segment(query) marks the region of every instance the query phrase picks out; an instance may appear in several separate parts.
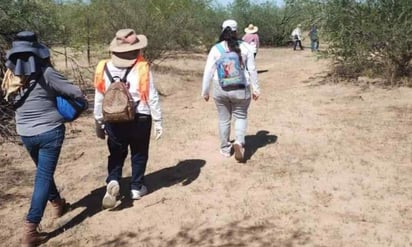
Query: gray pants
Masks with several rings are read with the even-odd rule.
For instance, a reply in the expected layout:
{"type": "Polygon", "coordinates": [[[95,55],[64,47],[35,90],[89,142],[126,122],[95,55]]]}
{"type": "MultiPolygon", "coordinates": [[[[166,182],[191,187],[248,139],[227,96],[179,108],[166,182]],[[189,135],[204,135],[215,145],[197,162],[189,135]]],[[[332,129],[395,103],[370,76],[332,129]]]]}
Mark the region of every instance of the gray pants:
{"type": "Polygon", "coordinates": [[[215,81],[214,86],[214,90],[213,97],[217,108],[219,121],[219,130],[221,145],[220,147],[222,152],[230,152],[231,145],[230,140],[231,120],[233,115],[234,119],[235,135],[235,142],[242,144],[245,144],[245,135],[247,127],[247,116],[248,110],[251,100],[251,95],[250,88],[241,89],[229,91],[224,91],[215,81]]]}

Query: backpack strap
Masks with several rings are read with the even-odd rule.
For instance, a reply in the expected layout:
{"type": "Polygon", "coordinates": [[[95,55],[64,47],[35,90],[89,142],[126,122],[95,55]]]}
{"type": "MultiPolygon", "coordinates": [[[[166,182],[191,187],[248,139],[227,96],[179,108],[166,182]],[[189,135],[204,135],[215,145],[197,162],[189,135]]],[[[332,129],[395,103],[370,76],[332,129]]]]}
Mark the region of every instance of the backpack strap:
{"type": "MultiPolygon", "coordinates": [[[[216,47],[222,55],[224,53],[227,52],[225,48],[222,43],[218,43],[217,45],[216,43],[216,47]]],[[[238,40],[238,44],[240,45],[244,42],[242,40],[238,40]]]]}
{"type": "Polygon", "coordinates": [[[226,51],[222,43],[218,43],[216,46],[216,47],[221,54],[225,53],[226,51]]]}
{"type": "Polygon", "coordinates": [[[25,91],[23,95],[21,95],[20,99],[15,102],[12,104],[12,108],[15,110],[23,105],[25,101],[29,95],[36,85],[38,80],[42,77],[48,67],[48,66],[44,67],[41,67],[41,71],[40,71],[33,77],[30,79],[29,77],[29,85],[25,91]]]}
{"type": "Polygon", "coordinates": [[[104,65],[104,70],[106,74],[106,75],[109,79],[112,84],[114,82],[114,80],[111,74],[108,69],[106,62],[104,65]]]}
{"type": "Polygon", "coordinates": [[[121,81],[123,82],[127,82],[127,77],[129,73],[134,66],[134,63],[132,66],[128,67],[121,81]]]}
{"type": "Polygon", "coordinates": [[[20,99],[13,103],[12,106],[13,110],[17,110],[17,108],[21,107],[24,103],[27,98],[32,90],[33,90],[37,83],[37,79],[33,79],[35,80],[32,80],[29,86],[24,93],[20,98],[20,99]]]}
{"type": "MultiPolygon", "coordinates": [[[[111,83],[113,83],[115,81],[110,72],[109,71],[107,64],[108,63],[105,63],[104,68],[104,70],[111,83]]],[[[127,69],[122,79],[121,80],[122,82],[126,82],[127,81],[127,77],[129,73],[133,67],[134,65],[132,66],[127,68],[127,69]]]]}

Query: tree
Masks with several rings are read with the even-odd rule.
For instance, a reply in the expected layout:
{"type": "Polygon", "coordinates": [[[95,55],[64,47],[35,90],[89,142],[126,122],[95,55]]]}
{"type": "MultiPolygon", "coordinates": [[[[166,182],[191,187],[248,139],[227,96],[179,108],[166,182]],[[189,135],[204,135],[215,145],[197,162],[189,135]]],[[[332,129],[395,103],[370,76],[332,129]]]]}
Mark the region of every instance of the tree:
{"type": "MultiPolygon", "coordinates": [[[[9,0],[0,0],[0,56],[0,79],[2,81],[5,70],[5,59],[6,52],[13,37],[18,32],[24,30],[30,30],[35,32],[41,36],[43,40],[47,42],[54,39],[54,31],[57,26],[54,2],[45,0],[41,1],[29,1],[19,0],[15,1],[9,0]]],[[[0,140],[13,138],[16,136],[15,129],[13,122],[13,112],[1,96],[0,101],[0,140]]],[[[0,95],[2,95],[1,90],[0,95]]]]}
{"type": "Polygon", "coordinates": [[[387,0],[366,0],[362,1],[350,0],[332,0],[326,4],[325,19],[324,26],[330,46],[330,52],[343,69],[344,75],[355,76],[362,74],[384,76],[390,81],[395,82],[399,77],[408,76],[411,74],[410,62],[412,58],[412,29],[410,28],[412,24],[412,6],[408,0],[401,0],[397,1],[387,0]]]}

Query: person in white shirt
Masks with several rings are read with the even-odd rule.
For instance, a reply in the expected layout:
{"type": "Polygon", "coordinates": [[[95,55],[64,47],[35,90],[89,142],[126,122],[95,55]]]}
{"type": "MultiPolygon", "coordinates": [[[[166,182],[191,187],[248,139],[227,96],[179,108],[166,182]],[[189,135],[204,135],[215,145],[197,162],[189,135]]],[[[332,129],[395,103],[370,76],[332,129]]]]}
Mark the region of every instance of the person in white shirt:
{"type": "Polygon", "coordinates": [[[144,184],[144,175],[148,159],[151,128],[153,119],[156,137],[156,141],[162,134],[162,114],[159,100],[159,96],[153,82],[153,77],[148,63],[144,60],[141,50],[147,46],[147,39],[145,35],[135,33],[134,29],[120,29],[116,34],[110,45],[111,59],[106,61],[104,60],[100,62],[96,69],[94,83],[96,88],[95,93],[94,115],[96,122],[96,133],[99,138],[104,139],[106,133],[108,137],[107,143],[110,154],[108,157],[108,175],[106,179],[107,187],[102,202],[103,208],[110,208],[115,207],[119,193],[119,181],[122,177],[122,169],[130,146],[132,169],[132,174],[130,188],[130,195],[131,199],[136,200],[147,194],[148,190],[144,184]],[[136,106],[134,120],[126,122],[112,123],[104,123],[103,104],[105,91],[111,84],[110,77],[103,67],[98,66],[103,62],[112,78],[122,78],[126,77],[126,86],[136,106]]]}
{"type": "Polygon", "coordinates": [[[301,50],[303,50],[304,49],[301,42],[302,41],[302,37],[301,24],[298,24],[296,28],[292,31],[292,37],[294,42],[294,46],[293,48],[295,51],[298,44],[301,50]]]}
{"type": "Polygon", "coordinates": [[[225,20],[222,25],[222,31],[218,42],[210,50],[204,70],[201,95],[205,101],[209,101],[210,82],[213,81],[213,98],[217,107],[219,122],[220,144],[220,153],[226,157],[230,157],[234,150],[235,159],[240,162],[245,162],[244,158],[245,144],[245,136],[247,125],[247,121],[248,109],[252,98],[256,101],[259,97],[260,93],[253,51],[249,44],[240,40],[237,36],[237,22],[234,20],[225,20]],[[225,67],[223,73],[220,69],[220,59],[225,53],[232,53],[234,61],[230,65],[225,67]],[[225,83],[234,79],[224,80],[222,73],[229,75],[235,73],[239,77],[235,78],[238,84],[227,86],[225,83]],[[235,141],[233,145],[230,141],[230,131],[232,115],[235,120],[234,124],[235,128],[235,141]]]}

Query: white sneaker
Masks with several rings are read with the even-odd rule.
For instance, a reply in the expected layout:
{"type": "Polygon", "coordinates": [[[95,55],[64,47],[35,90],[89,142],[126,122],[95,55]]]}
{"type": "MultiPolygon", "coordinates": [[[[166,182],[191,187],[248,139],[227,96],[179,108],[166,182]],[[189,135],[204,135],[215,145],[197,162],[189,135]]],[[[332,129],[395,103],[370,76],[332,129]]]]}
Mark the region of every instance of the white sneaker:
{"type": "Polygon", "coordinates": [[[243,145],[239,143],[235,143],[233,147],[234,147],[235,159],[239,162],[243,162],[244,160],[244,149],[243,145]]]}
{"type": "Polygon", "coordinates": [[[232,150],[233,146],[230,142],[229,144],[228,142],[229,146],[223,149],[221,147],[220,152],[220,154],[227,158],[229,158],[232,154],[232,150]]]}
{"type": "Polygon", "coordinates": [[[148,193],[147,187],[144,185],[142,185],[140,189],[141,190],[136,190],[132,189],[131,192],[130,197],[131,195],[131,199],[136,200],[142,199],[140,198],[142,197],[148,193]]]}
{"type": "Polygon", "coordinates": [[[230,152],[223,151],[225,150],[220,149],[220,154],[227,158],[228,158],[232,155],[231,154],[230,152]]]}
{"type": "Polygon", "coordinates": [[[116,204],[117,201],[116,198],[119,194],[120,187],[118,181],[114,180],[113,180],[109,182],[107,186],[106,192],[103,198],[102,203],[103,208],[113,208],[116,204]]]}

